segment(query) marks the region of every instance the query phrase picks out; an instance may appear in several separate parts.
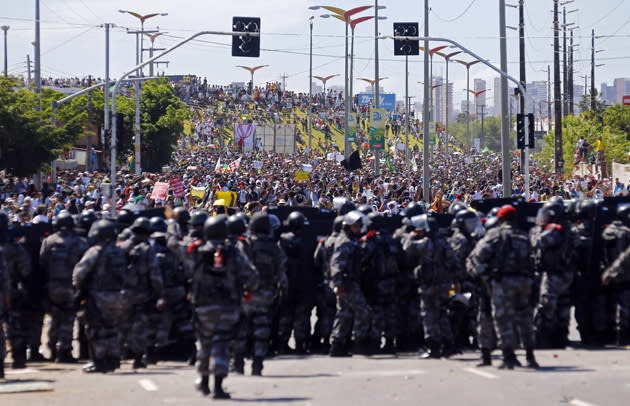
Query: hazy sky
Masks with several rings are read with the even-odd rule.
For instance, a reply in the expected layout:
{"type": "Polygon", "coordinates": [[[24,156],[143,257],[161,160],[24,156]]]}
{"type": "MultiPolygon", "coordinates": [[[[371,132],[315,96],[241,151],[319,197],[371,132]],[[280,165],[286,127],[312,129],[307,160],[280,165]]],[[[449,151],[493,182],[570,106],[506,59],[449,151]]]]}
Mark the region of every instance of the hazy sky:
{"type": "MultiPolygon", "coordinates": [[[[261,58],[231,58],[228,37],[206,36],[175,51],[166,57],[169,62],[166,74],[195,74],[207,77],[210,83],[224,84],[249,80],[249,73],[235,65],[271,65],[255,73],[255,84],[278,80],[283,73],[287,75],[287,88],[301,91],[308,91],[309,16],[316,16],[313,35],[314,74],[322,76],[341,74],[329,81],[329,85],[343,85],[344,26],[340,20],[319,18],[323,12],[308,10],[311,5],[328,5],[346,9],[375,3],[369,0],[247,0],[229,1],[207,0],[40,0],[41,26],[41,64],[43,77],[104,76],[105,34],[100,25],[106,22],[116,24],[110,35],[110,73],[113,78],[133,66],[135,61],[135,37],[126,33],[126,28],[135,29],[140,27],[139,19],[117,11],[127,9],[144,14],[155,12],[169,13],[146,20],[145,29],[158,29],[168,33],[156,39],[155,47],[166,47],[195,32],[205,30],[230,30],[232,16],[259,16],[262,20],[261,58]]],[[[595,42],[597,64],[606,64],[596,69],[596,87],[617,77],[630,77],[630,49],[627,45],[630,37],[630,0],[576,0],[567,5],[567,23],[575,22],[575,58],[576,84],[585,82],[578,75],[590,74],[591,28],[599,38],[595,42]]],[[[452,38],[499,66],[499,23],[498,0],[432,0],[429,20],[430,35],[452,38]]],[[[525,0],[527,80],[547,80],[546,65],[551,65],[553,80],[553,0],[525,0]]],[[[26,74],[26,54],[33,55],[35,0],[0,0],[0,25],[8,25],[8,67],[11,74],[26,74]]],[[[424,22],[424,0],[379,0],[379,4],[387,7],[378,13],[388,19],[379,21],[379,32],[384,35],[392,34],[392,22],[424,22]]],[[[381,83],[386,91],[397,92],[397,100],[404,97],[404,57],[393,57],[392,40],[380,40],[380,77],[389,77],[381,83]]],[[[374,76],[374,20],[357,25],[355,43],[355,78],[374,76]]],[[[455,81],[454,92],[455,104],[465,97],[466,69],[458,64],[450,64],[449,81],[455,81]]],[[[410,57],[410,94],[421,98],[422,56],[410,57]]],[[[518,78],[518,36],[516,31],[508,30],[508,49],[509,73],[518,78]]],[[[487,88],[492,88],[495,74],[483,66],[477,65],[471,69],[471,88],[473,78],[488,79],[487,88]]],[[[506,12],[507,25],[517,27],[519,10],[507,7],[506,12]]],[[[433,74],[437,77],[446,68],[442,58],[435,56],[433,74]]],[[[366,83],[356,80],[354,86],[355,92],[365,88],[366,83]]],[[[488,104],[493,104],[493,89],[488,92],[488,104]]],[[[368,10],[357,16],[369,15],[373,11],[368,10]]],[[[459,55],[468,62],[471,56],[459,55]]],[[[519,0],[508,0],[516,5],[519,0]]],[[[145,48],[150,43],[145,37],[145,48]]]]}

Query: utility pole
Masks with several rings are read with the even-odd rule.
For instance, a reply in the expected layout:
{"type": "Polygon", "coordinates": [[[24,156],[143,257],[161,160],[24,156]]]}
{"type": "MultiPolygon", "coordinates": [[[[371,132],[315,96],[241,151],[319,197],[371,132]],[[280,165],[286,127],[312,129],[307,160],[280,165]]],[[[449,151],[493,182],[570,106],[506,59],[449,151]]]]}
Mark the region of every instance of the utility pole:
{"type": "Polygon", "coordinates": [[[595,108],[595,37],[594,30],[593,28],[592,33],[591,66],[591,108],[594,112],[595,108]]]}
{"type": "MultiPolygon", "coordinates": [[[[511,124],[508,120],[508,87],[507,78],[501,75],[501,103],[502,135],[501,139],[502,157],[502,169],[503,197],[510,197],[512,193],[511,188],[511,165],[509,152],[511,144],[510,139],[510,130],[511,124]]],[[[507,60],[506,28],[505,5],[505,0],[499,0],[499,7],[500,21],[499,25],[500,33],[500,60],[501,70],[507,73],[508,69],[507,60]]]]}
{"type": "MultiPolygon", "coordinates": [[[[86,171],[90,172],[91,168],[91,140],[93,117],[92,91],[90,91],[87,96],[88,108],[87,107],[88,117],[88,128],[86,134],[86,171]]],[[[89,83],[88,87],[92,86],[92,80],[91,75],[88,77],[89,83]]]]}
{"type": "Polygon", "coordinates": [[[31,68],[31,64],[30,55],[28,55],[26,56],[27,60],[27,89],[30,90],[31,88],[31,72],[32,72],[31,68]]]}
{"type": "Polygon", "coordinates": [[[568,116],[568,76],[567,53],[567,46],[566,29],[567,25],[566,20],[566,7],[563,7],[563,23],[562,25],[563,35],[563,88],[564,90],[562,94],[563,108],[563,112],[562,117],[568,116]]]}
{"type": "MultiPolygon", "coordinates": [[[[375,65],[374,88],[373,92],[374,102],[374,108],[377,109],[379,108],[380,100],[379,59],[379,55],[378,38],[379,34],[378,29],[378,11],[379,9],[378,4],[378,0],[375,0],[374,12],[375,14],[374,20],[375,24],[375,65]]],[[[380,172],[380,153],[379,149],[374,151],[375,163],[375,172],[378,176],[380,172]]],[[[426,3],[429,0],[425,0],[426,3]]]]}
{"type": "Polygon", "coordinates": [[[409,155],[409,133],[410,129],[409,122],[409,113],[410,115],[409,101],[408,76],[409,72],[408,65],[408,55],[405,55],[405,131],[406,135],[405,140],[405,164],[408,165],[409,155]]]}
{"type": "Polygon", "coordinates": [[[39,0],[36,0],[35,9],[35,31],[34,54],[34,76],[36,93],[38,94],[38,111],[41,111],[41,74],[40,51],[41,47],[40,40],[40,4],[39,0]]]}
{"type": "Polygon", "coordinates": [[[4,34],[4,76],[5,78],[8,76],[8,72],[7,51],[7,31],[8,31],[10,27],[6,25],[4,25],[0,27],[2,30],[4,34]]]}
{"type": "Polygon", "coordinates": [[[574,84],[573,73],[574,75],[573,68],[573,47],[574,49],[573,40],[573,31],[571,28],[570,33],[569,58],[568,83],[568,104],[569,108],[568,110],[568,114],[573,115],[574,113],[574,84]]]}
{"type": "Polygon", "coordinates": [[[312,96],[313,66],[312,52],[313,46],[313,26],[314,18],[312,15],[309,19],[310,23],[310,41],[309,64],[309,86],[308,119],[308,146],[309,154],[312,154],[312,108],[313,104],[312,100],[312,96]]]}
{"type": "MultiPolygon", "coordinates": [[[[519,47],[520,61],[519,65],[520,67],[520,81],[523,87],[526,88],[526,55],[525,51],[524,8],[524,0],[519,0],[519,47]]],[[[524,98],[524,95],[521,95],[520,109],[520,113],[525,117],[526,106],[527,102],[524,98]]],[[[521,151],[521,169],[524,170],[525,166],[525,161],[529,158],[525,156],[525,151],[526,147],[521,151]]],[[[510,124],[511,127],[511,121],[510,124]]]]}
{"type": "Polygon", "coordinates": [[[555,171],[558,175],[563,173],[563,155],[562,132],[562,102],[560,69],[559,48],[559,32],[558,9],[558,4],[559,0],[554,0],[554,111],[555,115],[554,136],[554,155],[555,171]]]}
{"type": "Polygon", "coordinates": [[[551,105],[552,107],[551,96],[551,80],[550,67],[548,64],[547,71],[548,75],[547,88],[547,97],[548,117],[547,115],[548,121],[548,132],[551,128],[551,116],[552,110],[551,105]]]}
{"type": "MultiPolygon", "coordinates": [[[[103,144],[105,146],[105,137],[110,137],[110,120],[109,97],[109,31],[111,24],[105,22],[105,75],[104,98],[104,126],[102,138],[103,144]]],[[[112,136],[110,140],[110,145],[111,147],[110,154],[115,154],[116,148],[116,139],[112,136]]],[[[110,194],[112,200],[111,204],[115,206],[115,193],[112,187],[110,194]]],[[[115,158],[111,160],[112,164],[112,173],[115,173],[115,158]]],[[[115,179],[113,179],[111,184],[115,183],[115,179]]]]}
{"type": "MultiPolygon", "coordinates": [[[[431,87],[429,81],[429,41],[424,39],[424,95],[423,118],[423,183],[423,198],[426,203],[431,203],[430,184],[429,161],[429,102],[429,92],[431,91],[431,87]]],[[[424,0],[424,35],[427,39],[429,36],[429,0],[424,0]]]]}

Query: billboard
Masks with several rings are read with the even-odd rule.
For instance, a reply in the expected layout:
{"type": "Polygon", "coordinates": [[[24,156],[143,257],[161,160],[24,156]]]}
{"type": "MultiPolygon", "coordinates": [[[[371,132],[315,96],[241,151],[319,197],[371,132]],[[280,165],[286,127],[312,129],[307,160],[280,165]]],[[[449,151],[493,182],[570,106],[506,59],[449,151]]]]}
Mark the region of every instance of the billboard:
{"type": "MultiPolygon", "coordinates": [[[[295,150],[295,142],[296,124],[258,124],[256,127],[254,148],[257,144],[261,150],[268,151],[272,151],[279,153],[292,154],[295,150]]],[[[251,149],[245,148],[245,152],[251,149]]]]}
{"type": "MultiPolygon", "coordinates": [[[[379,108],[382,108],[386,110],[393,111],[395,110],[395,94],[385,94],[387,93],[378,95],[380,99],[379,104],[379,108]]],[[[373,94],[358,94],[358,105],[371,105],[373,100],[373,94]]]]}
{"type": "Polygon", "coordinates": [[[386,120],[385,111],[382,107],[378,109],[371,109],[370,112],[369,142],[370,146],[370,150],[383,150],[385,143],[385,128],[386,120]]]}

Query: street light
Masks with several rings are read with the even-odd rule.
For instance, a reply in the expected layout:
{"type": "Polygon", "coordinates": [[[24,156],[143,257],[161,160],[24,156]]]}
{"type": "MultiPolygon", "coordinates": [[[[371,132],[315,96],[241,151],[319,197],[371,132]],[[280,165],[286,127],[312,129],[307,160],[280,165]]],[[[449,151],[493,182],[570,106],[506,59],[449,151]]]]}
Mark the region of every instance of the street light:
{"type": "MultiPolygon", "coordinates": [[[[166,34],[166,32],[159,32],[154,34],[148,33],[144,33],[144,35],[148,36],[151,41],[150,56],[151,57],[153,56],[154,46],[154,42],[156,38],[164,34],[166,34]]],[[[153,66],[154,66],[152,62],[150,65],[150,69],[149,76],[153,76],[154,70],[153,66]]]]}
{"type": "Polygon", "coordinates": [[[327,81],[334,77],[339,76],[339,74],[335,74],[326,77],[318,76],[312,76],[315,78],[321,81],[322,80],[324,97],[326,97],[326,85],[327,81]]]}
{"type": "Polygon", "coordinates": [[[440,52],[435,53],[445,58],[446,64],[446,93],[445,91],[446,98],[445,102],[446,108],[445,118],[446,138],[446,154],[448,157],[449,141],[449,63],[451,58],[456,55],[460,54],[463,51],[458,51],[447,54],[440,52]]]}
{"type": "Polygon", "coordinates": [[[349,158],[350,152],[351,154],[348,138],[348,120],[350,107],[349,86],[348,45],[348,30],[350,23],[350,18],[354,15],[372,7],[373,6],[360,6],[347,11],[331,6],[322,6],[316,5],[308,8],[312,10],[317,10],[322,8],[332,12],[342,17],[345,23],[346,28],[345,33],[345,73],[344,96],[344,155],[346,159],[349,158]]]}
{"type": "MultiPolygon", "coordinates": [[[[433,83],[432,66],[432,62],[434,53],[438,52],[448,47],[447,45],[442,45],[444,46],[440,46],[430,49],[429,48],[430,64],[430,78],[429,82],[431,86],[433,83]]],[[[430,104],[429,102],[430,113],[428,118],[429,126],[426,130],[427,134],[430,132],[430,127],[431,119],[433,119],[433,92],[430,92],[430,104]]],[[[418,48],[423,51],[425,49],[422,45],[418,48]]],[[[437,133],[436,136],[437,138],[437,133]]]]}
{"type": "Polygon", "coordinates": [[[475,64],[481,61],[477,60],[469,62],[466,62],[462,60],[457,60],[455,61],[465,66],[467,70],[467,89],[466,87],[467,93],[466,107],[467,119],[467,128],[466,143],[469,150],[471,146],[470,133],[470,127],[469,118],[470,114],[469,103],[469,93],[470,89],[469,82],[469,77],[470,67],[475,64]]]}
{"type": "MultiPolygon", "coordinates": [[[[492,90],[490,89],[483,89],[479,91],[475,92],[474,90],[468,88],[468,92],[474,95],[475,101],[475,113],[474,134],[476,134],[476,118],[478,113],[477,104],[477,97],[485,93],[489,90],[492,90]]],[[[483,109],[483,104],[482,107],[482,126],[480,138],[480,149],[482,144],[484,131],[483,128],[483,116],[484,118],[483,109]]]]}
{"type": "MultiPolygon", "coordinates": [[[[140,98],[141,86],[140,82],[136,82],[136,91],[135,100],[136,104],[135,109],[135,123],[134,146],[135,152],[134,156],[135,174],[140,176],[141,172],[141,130],[140,107],[140,98]]],[[[141,23],[141,31],[136,33],[136,65],[141,64],[143,59],[143,48],[144,22],[149,19],[156,16],[165,16],[169,13],[152,13],[143,15],[129,10],[118,10],[120,13],[129,14],[139,19],[141,23]],[[138,34],[140,34],[140,47],[138,50],[138,34]]],[[[142,76],[142,67],[136,72],[137,76],[142,76]]]]}
{"type": "Polygon", "coordinates": [[[308,147],[309,153],[311,153],[312,133],[312,92],[313,70],[313,27],[314,17],[310,15],[309,20],[310,25],[310,29],[309,66],[309,91],[308,114],[307,116],[308,120],[308,147]]]}
{"type": "Polygon", "coordinates": [[[261,65],[253,67],[239,65],[236,66],[244,69],[250,72],[251,78],[251,94],[253,94],[254,82],[254,73],[258,70],[264,67],[268,67],[270,65],[261,65]]]}
{"type": "Polygon", "coordinates": [[[7,77],[8,75],[7,53],[7,31],[8,31],[10,27],[6,25],[4,25],[0,27],[4,33],[4,76],[7,77]]]}
{"type": "MultiPolygon", "coordinates": [[[[376,106],[377,104],[376,98],[375,85],[377,81],[376,79],[362,78],[358,78],[361,80],[366,82],[370,84],[372,88],[373,106],[376,106]]],[[[382,80],[388,79],[388,77],[381,77],[377,79],[380,82],[382,80]]]]}

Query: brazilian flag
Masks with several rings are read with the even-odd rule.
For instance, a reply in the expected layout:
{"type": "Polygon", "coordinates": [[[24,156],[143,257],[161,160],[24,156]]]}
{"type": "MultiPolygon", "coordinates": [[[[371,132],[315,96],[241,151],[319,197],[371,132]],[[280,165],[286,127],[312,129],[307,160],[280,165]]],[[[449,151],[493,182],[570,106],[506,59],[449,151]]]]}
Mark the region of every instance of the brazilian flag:
{"type": "Polygon", "coordinates": [[[132,154],[130,157],[129,155],[128,161],[129,167],[129,171],[134,171],[135,169],[135,158],[132,154]]]}

